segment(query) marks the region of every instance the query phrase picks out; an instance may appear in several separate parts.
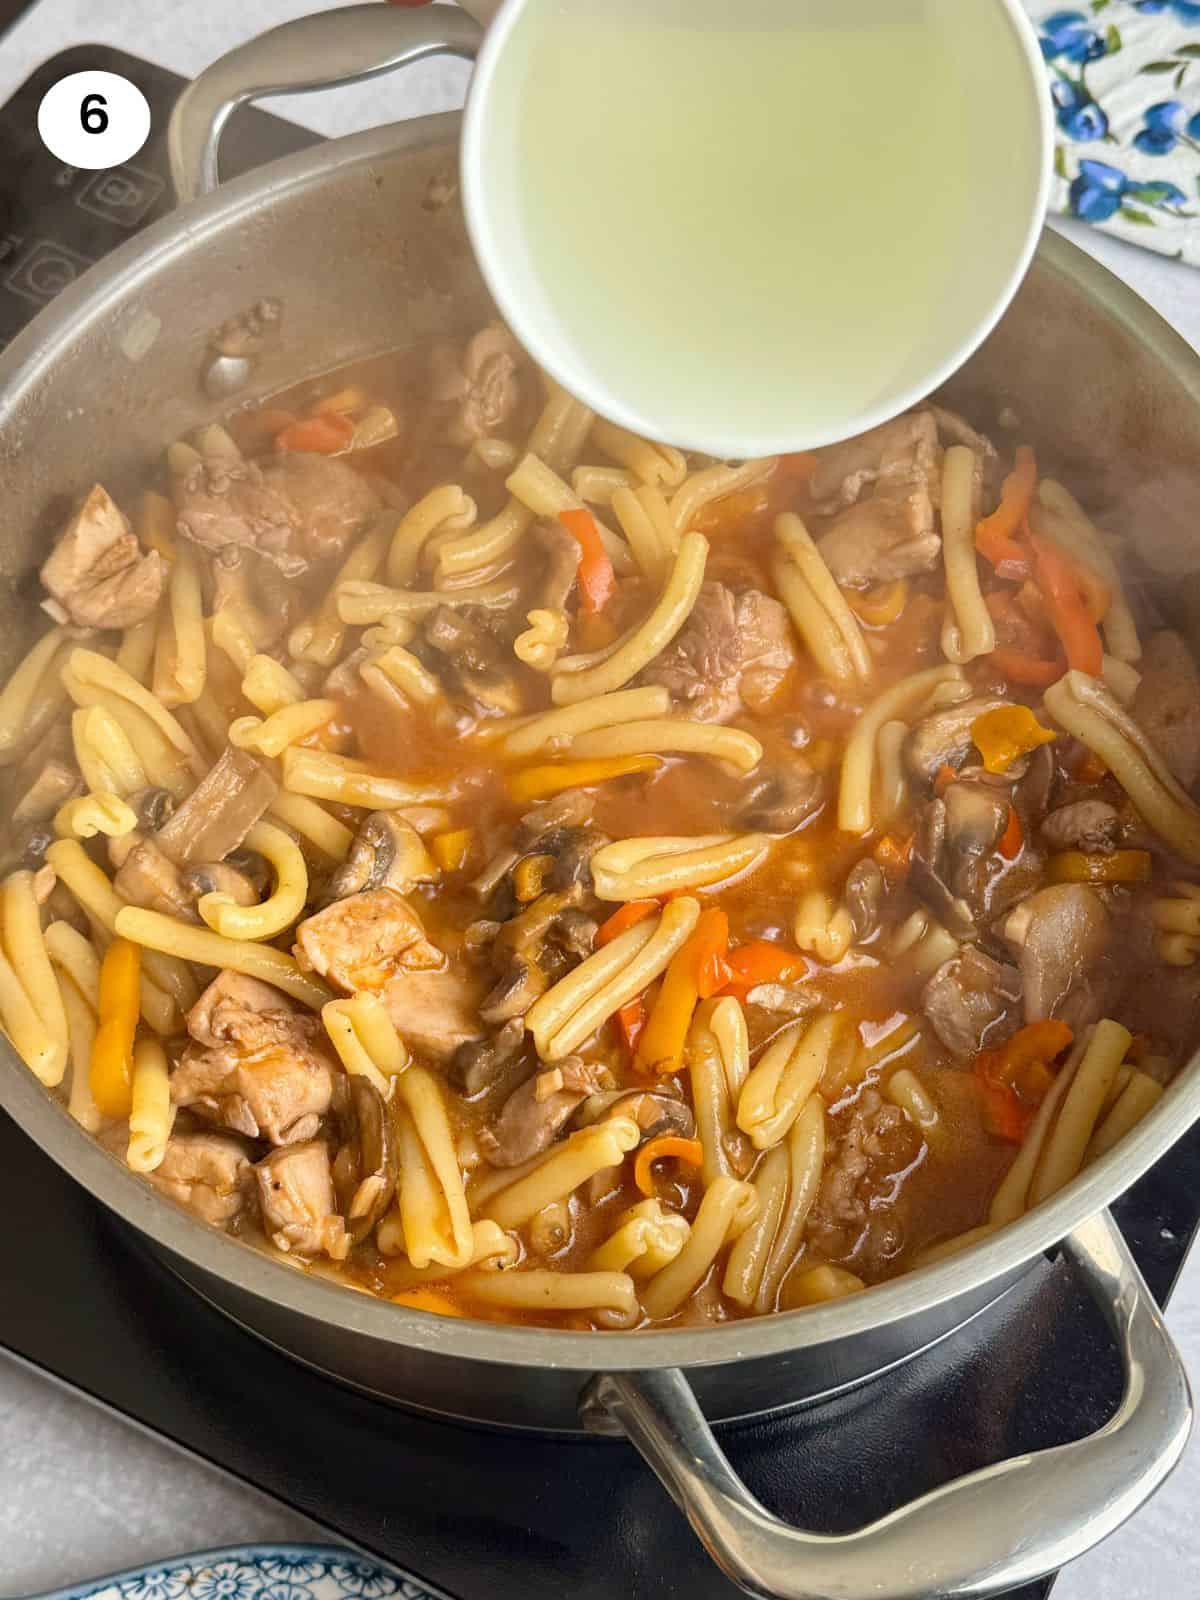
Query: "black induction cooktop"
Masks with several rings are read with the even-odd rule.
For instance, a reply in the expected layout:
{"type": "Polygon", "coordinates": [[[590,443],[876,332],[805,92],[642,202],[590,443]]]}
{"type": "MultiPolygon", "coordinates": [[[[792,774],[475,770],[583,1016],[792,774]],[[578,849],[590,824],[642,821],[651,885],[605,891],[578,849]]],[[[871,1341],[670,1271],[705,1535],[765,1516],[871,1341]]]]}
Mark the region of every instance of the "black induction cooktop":
{"type": "MultiPolygon", "coordinates": [[[[550,1442],[428,1420],[349,1392],[258,1343],[182,1287],[141,1244],[76,1187],[0,1112],[0,1214],[22,1219],[7,1235],[0,1287],[0,1349],[282,1500],[341,1536],[455,1596],[509,1600],[607,1600],[618,1592],[646,1600],[728,1600],[738,1592],[709,1564],[657,1481],[627,1447],[598,1441],[550,1442]]],[[[1063,1267],[1048,1262],[971,1324],[888,1377],[786,1418],[722,1430],[722,1441],[752,1489],[773,1510],[815,1530],[847,1531],[954,1477],[1008,1456],[1080,1438],[1106,1422],[1120,1400],[1120,1364],[1098,1314],[1063,1267]]],[[[0,115],[0,345],[91,262],[170,208],[162,130],[181,81],[160,68],[106,48],[84,46],[41,66],[0,115]],[[92,67],[121,72],[141,86],[152,106],[154,134],[135,161],[113,173],[84,173],[56,162],[36,141],[35,110],[45,89],[66,73],[92,67]]],[[[1193,1129],[1114,1209],[1155,1297],[1166,1302],[1200,1218],[1200,1130],[1193,1129]]],[[[223,168],[229,175],[310,144],[314,135],[248,108],[237,113],[223,144],[223,168]]],[[[1013,1591],[1010,1600],[1046,1600],[1048,1581],[1013,1591]]],[[[0,0],[0,26],[21,8],[0,0]]]]}

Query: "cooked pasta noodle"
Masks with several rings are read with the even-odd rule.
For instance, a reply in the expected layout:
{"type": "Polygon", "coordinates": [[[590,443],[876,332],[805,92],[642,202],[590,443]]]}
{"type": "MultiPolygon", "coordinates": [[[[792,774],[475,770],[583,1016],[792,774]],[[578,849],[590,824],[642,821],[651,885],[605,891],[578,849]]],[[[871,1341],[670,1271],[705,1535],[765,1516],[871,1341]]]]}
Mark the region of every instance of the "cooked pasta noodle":
{"type": "MultiPolygon", "coordinates": [[[[574,753],[580,753],[575,742],[583,735],[665,715],[670,705],[669,691],[659,686],[648,686],[643,688],[620,690],[543,713],[527,721],[504,737],[502,748],[505,754],[513,757],[526,756],[572,743],[574,753]]],[[[594,754],[624,753],[599,751],[594,754]]]]}
{"type": "Polygon", "coordinates": [[[134,906],[124,906],[117,913],[114,926],[117,934],[151,950],[202,965],[244,973],[273,985],[310,1009],[319,1010],[331,996],[319,978],[303,973],[291,957],[273,947],[244,940],[233,940],[158,912],[134,906]]]}
{"type": "Polygon", "coordinates": [[[316,699],[302,701],[276,711],[264,720],[248,717],[235,719],[229,726],[229,742],[235,747],[273,758],[279,757],[289,747],[325,727],[338,713],[338,703],[332,700],[316,699]]]}
{"type": "MultiPolygon", "coordinates": [[[[398,1208],[406,1254],[414,1267],[421,1268],[435,1262],[455,1269],[467,1266],[474,1253],[474,1235],[441,1086],[433,1073],[415,1063],[396,1079],[396,1123],[400,1146],[400,1178],[398,1208]]],[[[382,1227],[379,1236],[381,1249],[385,1248],[382,1227]]]]}
{"type": "Polygon", "coordinates": [[[843,832],[862,835],[872,827],[872,792],[878,734],[884,724],[896,718],[905,718],[922,706],[935,691],[944,685],[961,683],[963,674],[958,666],[951,664],[923,670],[913,674],[883,692],[862,712],[846,745],[842,763],[837,816],[838,826],[843,832]]]}
{"type": "Polygon", "coordinates": [[[403,621],[426,616],[440,607],[474,606],[487,610],[505,610],[518,598],[519,590],[511,579],[500,579],[493,582],[474,584],[451,590],[425,591],[399,590],[365,580],[349,580],[336,591],[338,612],[343,622],[357,626],[389,624],[396,619],[403,621]]]}
{"type": "Polygon", "coordinates": [[[961,445],[951,445],[945,450],[941,486],[942,553],[948,605],[941,633],[942,652],[949,661],[960,665],[991,652],[996,646],[995,626],[985,604],[980,583],[974,531],[979,520],[977,501],[978,460],[973,450],[961,445]]]}
{"type": "Polygon", "coordinates": [[[1200,865],[1200,809],[1171,773],[1159,752],[1130,716],[1097,680],[1079,671],[1072,671],[1045,692],[1044,701],[1047,710],[1061,726],[1088,747],[1111,771],[1146,821],[1190,863],[1200,865]]]}
{"type": "Polygon", "coordinates": [[[571,476],[571,490],[580,501],[595,505],[611,505],[613,494],[619,489],[629,487],[631,482],[630,474],[623,469],[592,465],[576,467],[571,476]]]}
{"type": "Polygon", "coordinates": [[[141,1039],[135,1043],[133,1052],[132,1107],[130,1113],[126,1161],[131,1170],[142,1173],[153,1172],[162,1163],[174,1118],[171,1100],[167,1058],[162,1045],[157,1040],[141,1039]]]}
{"type": "Polygon", "coordinates": [[[443,583],[449,579],[489,568],[511,556],[534,520],[534,513],[515,498],[510,498],[504,508],[487,522],[465,534],[448,540],[439,546],[436,582],[443,583]]]}
{"type": "Polygon", "coordinates": [[[683,481],[687,472],[686,458],[682,452],[672,447],[653,443],[618,425],[598,418],[592,423],[591,438],[599,449],[643,482],[676,489],[683,481]]]}
{"type": "Polygon", "coordinates": [[[1095,1129],[1085,1151],[1082,1164],[1086,1166],[1106,1154],[1158,1103],[1164,1092],[1163,1085],[1145,1072],[1134,1070],[1124,1089],[1095,1129]]]}
{"type": "Polygon", "coordinates": [[[642,1291],[642,1305],[647,1314],[656,1320],[669,1316],[676,1311],[710,1271],[722,1249],[752,1223],[757,1213],[759,1201],[757,1193],[751,1185],[735,1178],[720,1175],[706,1188],[688,1238],[679,1254],[648,1281],[642,1291]]]}
{"type": "Polygon", "coordinates": [[[872,677],[872,661],[858,621],[801,519],[788,512],[775,521],[775,535],[786,558],[773,566],[776,582],[798,628],[824,671],[839,681],[866,683],[872,677]]]}
{"type": "Polygon", "coordinates": [[[824,1102],[816,1093],[810,1096],[793,1123],[787,1141],[789,1163],[788,1196],[767,1263],[762,1272],[754,1302],[755,1310],[761,1313],[774,1309],[780,1286],[798,1256],[809,1216],[818,1194],[824,1165],[826,1139],[824,1102]]]}
{"type": "Polygon", "coordinates": [[[1142,677],[1133,666],[1106,653],[1102,658],[1102,676],[1105,684],[1117,701],[1124,707],[1129,708],[1133,703],[1142,677]]]}
{"type": "Polygon", "coordinates": [[[0,693],[0,764],[12,763],[49,719],[48,687],[66,636],[63,627],[53,627],[32,646],[12,673],[0,693]]]}
{"type": "Polygon", "coordinates": [[[244,696],[264,717],[269,718],[274,714],[305,700],[305,692],[299,680],[283,664],[272,657],[262,654],[254,654],[247,663],[242,676],[241,689],[244,696]]]}
{"type": "Polygon", "coordinates": [[[391,533],[387,526],[378,526],[363,537],[346,558],[339,570],[330,589],[312,616],[296,626],[287,637],[288,652],[293,660],[311,662],[325,668],[331,667],[342,653],[345,639],[345,629],[337,598],[347,583],[373,581],[389,552],[391,533]]]}
{"type": "Polygon", "coordinates": [[[793,1306],[812,1305],[841,1298],[862,1291],[865,1285],[862,1279],[845,1269],[826,1263],[822,1263],[797,1274],[788,1290],[793,1306]]]}
{"type": "Polygon", "coordinates": [[[569,623],[565,612],[559,609],[536,608],[527,613],[528,628],[517,637],[513,644],[514,653],[519,661],[536,671],[546,673],[551,671],[569,641],[569,623]]]}
{"type": "MultiPolygon", "coordinates": [[[[536,516],[555,519],[564,511],[584,509],[582,500],[550,466],[530,452],[523,457],[506,481],[510,493],[536,516]]],[[[630,554],[622,539],[600,519],[594,517],[595,528],[617,572],[628,572],[632,566],[630,554]]]]}
{"type": "Polygon", "coordinates": [[[348,854],[354,838],[352,832],[314,800],[302,795],[281,791],[268,808],[268,814],[325,854],[335,860],[344,860],[348,854]]]}
{"type": "Polygon", "coordinates": [[[93,794],[111,793],[119,799],[147,787],[147,774],[124,730],[114,716],[100,705],[77,709],[71,717],[72,740],[76,762],[86,785],[93,794]]]}
{"type": "Polygon", "coordinates": [[[473,527],[477,513],[474,500],[458,485],[446,484],[430,490],[405,513],[396,528],[387,550],[385,574],[387,584],[394,588],[404,588],[412,582],[420,568],[423,551],[428,540],[452,524],[456,533],[464,533],[473,527]]]}
{"type": "Polygon", "coordinates": [[[996,1231],[997,1224],[988,1222],[949,1238],[941,1240],[919,1252],[913,1259],[914,1269],[934,1264],[964,1251],[996,1231]]]}
{"type": "MultiPolygon", "coordinates": [[[[615,1013],[659,976],[692,932],[699,916],[699,902],[687,896],[669,901],[644,938],[621,950],[621,965],[615,965],[613,954],[629,935],[623,935],[595,953],[555,985],[532,1006],[525,1020],[543,1060],[554,1062],[571,1054],[615,1013]]],[[[640,926],[629,933],[639,933],[640,926]]]]}
{"type": "Polygon", "coordinates": [[[60,990],[46,946],[32,872],[25,870],[11,873],[0,886],[0,915],[2,919],[4,948],[14,978],[23,990],[49,1041],[49,1053],[40,1053],[34,1070],[44,1083],[52,1087],[62,1081],[66,1071],[69,1049],[67,1023],[60,990]]]}
{"type": "Polygon", "coordinates": [[[99,989],[100,961],[92,942],[68,923],[56,920],[48,925],[44,934],[47,951],[53,964],[78,992],[93,1012],[99,1008],[99,989]]]}
{"type": "Polygon", "coordinates": [[[480,1214],[507,1229],[519,1227],[526,1223],[540,1210],[572,1193],[603,1169],[619,1166],[640,1141],[641,1131],[631,1119],[615,1115],[598,1124],[578,1130],[528,1173],[479,1204],[480,1214]]]}
{"type": "Polygon", "coordinates": [[[773,844],[769,836],[760,834],[632,838],[601,847],[592,858],[593,881],[597,895],[603,900],[618,901],[653,898],[685,890],[710,887],[754,870],[767,858],[773,844]]]}
{"type": "Polygon", "coordinates": [[[206,643],[199,563],[191,548],[185,543],[180,545],[172,561],[165,606],[159,622],[158,646],[165,652],[164,671],[160,673],[157,652],[154,664],[154,695],[165,706],[171,707],[193,702],[203,690],[206,678],[206,643]]]}
{"type": "Polygon", "coordinates": [[[283,753],[283,781],[286,792],[314,799],[364,807],[375,810],[389,810],[436,801],[448,797],[445,786],[415,783],[384,773],[364,762],[305,748],[289,747],[283,753]]]}
{"type": "Polygon", "coordinates": [[[691,613],[702,584],[709,546],[707,540],[699,533],[689,533],[681,540],[679,550],[659,600],[639,625],[626,636],[619,649],[602,663],[576,672],[566,672],[562,661],[551,683],[552,698],[557,705],[571,704],[620,689],[669,644],[691,613]]]}
{"type": "Polygon", "coordinates": [[[571,754],[582,759],[644,754],[698,754],[724,763],[742,773],[751,772],[763,758],[763,748],[759,740],[739,729],[694,722],[679,718],[631,722],[579,735],[571,742],[571,754]]]}
{"type": "Polygon", "coordinates": [[[937,1106],[925,1087],[909,1068],[901,1068],[890,1075],[885,1087],[885,1093],[888,1099],[903,1110],[914,1124],[926,1134],[938,1125],[940,1118],[937,1106]]]}
{"type": "Polygon", "coordinates": [[[59,1041],[52,1037],[6,955],[0,952],[0,1021],[14,1049],[38,1079],[49,1087],[53,1087],[62,1081],[66,1068],[66,1055],[59,1041]]]}
{"type": "Polygon", "coordinates": [[[55,832],[62,836],[86,839],[100,835],[116,838],[126,837],[137,827],[137,815],[118,795],[103,791],[94,791],[66,802],[56,813],[54,819],[55,832]]]}
{"type": "Polygon", "coordinates": [[[153,663],[158,624],[156,615],[152,614],[144,620],[128,627],[123,631],[121,643],[114,659],[118,667],[139,682],[145,684],[153,663]]]}
{"type": "Polygon", "coordinates": [[[139,683],[107,658],[92,651],[77,647],[70,652],[63,670],[68,689],[73,695],[73,685],[83,688],[109,692],[128,703],[150,720],[161,735],[193,768],[198,776],[203,776],[204,765],[194,746],[176,719],[139,683]]]}
{"type": "Polygon", "coordinates": [[[392,645],[361,664],[359,670],[363,681],[378,692],[380,683],[385,684],[390,692],[398,694],[403,704],[415,704],[435,711],[441,720],[448,720],[451,714],[441,683],[414,654],[398,645],[392,645]]]}
{"type": "Polygon", "coordinates": [[[779,459],[773,456],[748,460],[736,467],[722,464],[702,468],[684,479],[670,500],[670,509],[673,522],[682,535],[702,509],[713,501],[763,481],[775,470],[779,459]]]}
{"type": "Polygon", "coordinates": [[[766,1153],[755,1172],[753,1182],[758,1198],[757,1216],[735,1242],[730,1251],[723,1282],[723,1290],[726,1295],[747,1310],[753,1306],[788,1197],[790,1165],[790,1155],[785,1145],[779,1144],[766,1153]]]}
{"type": "Polygon", "coordinates": [[[611,1271],[561,1271],[524,1268],[506,1272],[467,1271],[457,1281],[463,1290],[482,1303],[508,1309],[552,1313],[591,1311],[604,1326],[624,1328],[635,1327],[640,1315],[636,1288],[628,1274],[611,1271]]]}
{"type": "Polygon", "coordinates": [[[617,487],[611,497],[612,509],[639,569],[646,578],[657,584],[662,584],[672,558],[672,551],[664,543],[654,521],[639,495],[630,487],[617,487]]]}
{"type": "Polygon", "coordinates": [[[1088,1035],[1077,1041],[1036,1112],[1016,1157],[995,1193],[989,1209],[989,1223],[999,1227],[1020,1217],[1031,1202],[1029,1195],[1030,1185],[1042,1155],[1051,1126],[1070,1087],[1088,1044],[1088,1035]]]}
{"type": "Polygon", "coordinates": [[[836,1014],[828,1014],[809,1024],[801,1020],[787,1025],[775,1035],[744,1083],[737,1104],[737,1125],[749,1136],[757,1149],[768,1149],[782,1140],[821,1080],[840,1024],[836,1014]]]}
{"type": "Polygon", "coordinates": [[[261,940],[272,939],[289,927],[301,916],[308,896],[309,880],[304,856],[293,837],[283,829],[271,823],[260,821],[249,830],[244,845],[265,858],[274,874],[274,886],[270,895],[258,904],[242,906],[225,892],[210,892],[201,896],[196,909],[207,926],[222,937],[233,939],[261,940]]]}
{"type": "MultiPolygon", "coordinates": [[[[516,1265],[521,1257],[521,1246],[517,1237],[488,1220],[472,1222],[473,1248],[467,1266],[492,1271],[502,1271],[516,1265]]],[[[388,1273],[389,1288],[393,1293],[428,1283],[443,1282],[465,1269],[444,1266],[436,1262],[419,1269],[409,1263],[391,1263],[388,1273]]],[[[380,1225],[381,1229],[391,1222],[389,1217],[380,1225]]],[[[397,1221],[389,1232],[393,1234],[399,1225],[397,1221]]]]}
{"type": "Polygon", "coordinates": [[[1102,1020],[1095,1027],[1083,1056],[1073,1076],[1054,1123],[1047,1136],[1029,1188],[1029,1204],[1033,1206],[1050,1197],[1076,1176],[1113,1080],[1132,1041],[1130,1031],[1110,1020],[1102,1020]]]}
{"type": "Polygon", "coordinates": [[[329,1001],[322,1008],[321,1014],[325,1028],[347,1072],[368,1078],[385,1099],[391,1098],[394,1080],[409,1067],[412,1059],[379,997],[366,991],[351,997],[329,1001]]]}
{"type": "Polygon", "coordinates": [[[908,783],[903,761],[903,748],[909,732],[907,724],[899,720],[890,720],[881,726],[877,735],[876,750],[878,765],[872,813],[881,825],[885,825],[902,811],[908,798],[908,783]]]}
{"type": "Polygon", "coordinates": [[[587,1259],[585,1270],[625,1272],[637,1280],[652,1276],[676,1258],[690,1235],[690,1224],[678,1213],[665,1210],[657,1199],[650,1198],[638,1203],[622,1215],[612,1233],[587,1259]]]}
{"type": "Polygon", "coordinates": [[[103,1120],[93,1097],[90,1081],[90,1064],[96,1031],[96,1013],[68,976],[64,976],[60,985],[67,1020],[71,1068],[67,1107],[69,1114],[85,1131],[95,1134],[100,1128],[103,1120]]]}
{"type": "Polygon", "coordinates": [[[1170,886],[1170,896],[1158,898],[1151,902],[1149,909],[1151,921],[1156,930],[1155,945],[1158,956],[1165,964],[1173,966],[1192,966],[1200,953],[1200,885],[1177,881],[1170,886]]]}
{"type": "Polygon", "coordinates": [[[696,1127],[703,1153],[702,1175],[706,1186],[720,1175],[741,1175],[734,1172],[731,1156],[740,1142],[736,1125],[735,1102],[729,1088],[720,1044],[711,1027],[712,1003],[704,1001],[694,1017],[688,1039],[686,1058],[688,1062],[696,1127]]]}
{"type": "Polygon", "coordinates": [[[810,890],[801,895],[793,925],[793,936],[798,947],[826,963],[835,964],[844,958],[853,940],[853,925],[849,912],[844,906],[836,905],[830,896],[821,890],[810,890]]]}

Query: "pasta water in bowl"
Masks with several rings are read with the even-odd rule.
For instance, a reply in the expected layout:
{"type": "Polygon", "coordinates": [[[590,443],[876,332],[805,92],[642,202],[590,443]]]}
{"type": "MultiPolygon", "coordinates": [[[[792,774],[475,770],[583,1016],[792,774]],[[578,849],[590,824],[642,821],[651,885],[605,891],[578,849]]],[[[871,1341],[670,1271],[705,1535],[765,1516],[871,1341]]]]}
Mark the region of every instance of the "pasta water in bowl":
{"type": "Polygon", "coordinates": [[[1110,543],[1027,445],[1000,448],[958,415],[927,405],[826,451],[725,463],[656,444],[597,417],[540,373],[499,325],[341,373],[173,443],[120,505],[98,484],[74,511],[40,571],[49,623],[0,696],[6,787],[0,1018],[27,1066],[131,1169],[208,1222],[373,1294],[450,1316],[602,1328],[717,1322],[854,1294],[1001,1226],[1053,1195],[1139,1121],[1195,1045],[1200,1004],[1200,678],[1182,639],[1138,612],[1110,543]]]}
{"type": "Polygon", "coordinates": [[[484,41],[468,101],[462,152],[463,195],[474,248],[498,305],[522,343],[559,380],[606,416],[679,445],[739,457],[828,443],[898,413],[955,371],[995,323],[1027,269],[1044,213],[1052,140],[1043,66],[1033,32],[1016,0],[575,0],[508,0],[484,41]]]}

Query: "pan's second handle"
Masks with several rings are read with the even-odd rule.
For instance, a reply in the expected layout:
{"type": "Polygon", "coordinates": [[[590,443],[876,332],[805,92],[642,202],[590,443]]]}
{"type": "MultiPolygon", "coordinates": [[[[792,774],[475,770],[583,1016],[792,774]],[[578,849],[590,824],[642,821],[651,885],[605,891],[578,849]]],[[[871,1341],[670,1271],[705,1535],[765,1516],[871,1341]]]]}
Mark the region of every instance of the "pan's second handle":
{"type": "Polygon", "coordinates": [[[584,1422],[618,1424],[663,1482],[718,1565],[747,1592],[774,1600],[935,1600],[990,1595],[1031,1581],[1081,1555],[1119,1526],[1158,1487],[1180,1458],[1192,1426],[1191,1396],[1180,1357],[1113,1220],[1106,1212],[1081,1225],[1062,1245],[1065,1254],[1103,1311],[1120,1348],[1126,1381],[1122,1404],[1107,1426],[1078,1442],[1014,1458],[958,1479],[849,1536],[822,1536],[794,1529],[770,1514],[736,1477],[679,1370],[600,1375],[584,1396],[584,1422]]]}
{"type": "Polygon", "coordinates": [[[218,187],[218,147],[227,118],[237,106],[268,95],[300,93],[338,86],[384,74],[431,55],[448,54],[473,60],[483,33],[477,23],[457,6],[431,5],[415,10],[370,3],[304,16],[262,34],[215,61],[179,96],[168,127],[168,149],[172,178],[181,203],[218,187]]]}

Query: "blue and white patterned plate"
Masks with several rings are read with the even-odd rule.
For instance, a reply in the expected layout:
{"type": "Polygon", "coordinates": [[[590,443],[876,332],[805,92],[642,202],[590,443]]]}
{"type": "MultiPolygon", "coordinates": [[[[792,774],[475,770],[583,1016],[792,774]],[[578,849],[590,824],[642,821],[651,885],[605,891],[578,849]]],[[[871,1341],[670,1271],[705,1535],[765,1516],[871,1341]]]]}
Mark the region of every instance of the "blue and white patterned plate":
{"type": "Polygon", "coordinates": [[[256,1545],[201,1552],[61,1589],[38,1600],[394,1600],[439,1600],[439,1595],[399,1569],[385,1568],[346,1549],[305,1545],[256,1545]]]}

